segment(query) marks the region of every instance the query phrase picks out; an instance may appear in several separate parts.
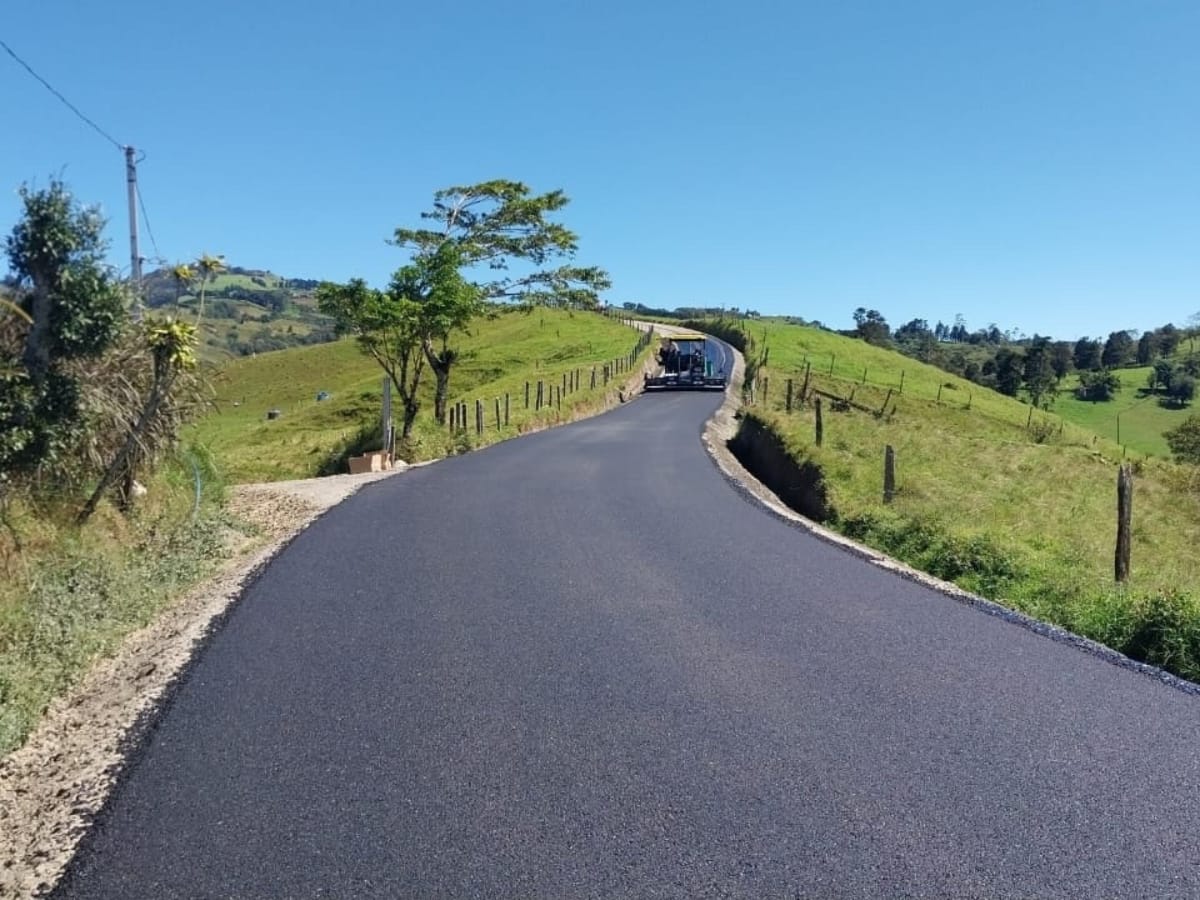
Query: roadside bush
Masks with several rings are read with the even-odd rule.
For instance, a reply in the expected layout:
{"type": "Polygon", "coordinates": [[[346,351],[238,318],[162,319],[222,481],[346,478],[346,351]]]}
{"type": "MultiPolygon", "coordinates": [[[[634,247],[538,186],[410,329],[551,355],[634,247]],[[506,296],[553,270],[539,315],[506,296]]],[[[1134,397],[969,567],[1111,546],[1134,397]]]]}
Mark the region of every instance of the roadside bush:
{"type": "Polygon", "coordinates": [[[1141,597],[1131,597],[1124,592],[1116,591],[1092,599],[1082,606],[1072,627],[1081,634],[1115,649],[1131,658],[1157,666],[1189,680],[1200,681],[1200,603],[1191,595],[1177,591],[1163,592],[1141,597]]]}
{"type": "Polygon", "coordinates": [[[990,597],[1000,596],[1014,584],[1025,577],[1025,571],[1009,554],[982,535],[961,536],[948,533],[935,524],[896,517],[866,513],[838,521],[838,529],[848,536],[867,544],[934,576],[990,597]]]}
{"type": "Polygon", "coordinates": [[[1200,464],[1200,416],[1193,414],[1175,428],[1164,433],[1165,438],[1176,460],[1183,463],[1200,464]]]}

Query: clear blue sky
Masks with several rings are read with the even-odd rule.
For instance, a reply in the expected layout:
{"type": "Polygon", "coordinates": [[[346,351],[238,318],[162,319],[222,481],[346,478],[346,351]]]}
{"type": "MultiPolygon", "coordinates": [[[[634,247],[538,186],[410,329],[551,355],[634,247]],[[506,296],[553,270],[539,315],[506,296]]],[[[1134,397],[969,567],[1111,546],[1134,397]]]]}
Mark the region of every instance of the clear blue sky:
{"type": "MultiPolygon", "coordinates": [[[[539,190],[561,187],[573,198],[563,220],[581,236],[580,262],[610,269],[615,303],[735,305],[849,326],[854,307],[878,308],[894,325],[913,317],[1015,328],[1066,337],[1183,322],[1200,304],[1200,2],[890,0],[821,2],[580,2],[344,3],[216,0],[204,4],[39,2],[6,4],[0,37],[112,136],[146,151],[141,182],[159,252],[173,261],[205,251],[295,277],[384,281],[404,257],[384,242],[398,224],[415,224],[435,188],[497,177],[521,179],[539,190]]],[[[0,105],[7,128],[0,146],[0,227],[16,221],[18,184],[60,172],[81,198],[100,203],[109,216],[114,260],[127,265],[123,162],[118,151],[73,116],[5,54],[0,53],[0,105]]]]}

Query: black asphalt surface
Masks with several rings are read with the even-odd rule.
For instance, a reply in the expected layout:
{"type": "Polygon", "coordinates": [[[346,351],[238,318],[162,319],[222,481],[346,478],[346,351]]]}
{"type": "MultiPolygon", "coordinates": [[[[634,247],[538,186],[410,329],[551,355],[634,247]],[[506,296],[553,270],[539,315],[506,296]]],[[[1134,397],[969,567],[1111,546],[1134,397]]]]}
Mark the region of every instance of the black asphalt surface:
{"type": "Polygon", "coordinates": [[[81,851],[57,896],[73,898],[455,898],[1198,897],[1200,887],[1200,700],[899,578],[770,516],[727,485],[703,450],[698,436],[719,395],[671,392],[635,400],[611,414],[445,461],[367,487],[295,540],[250,589],[195,664],[81,851]]]}

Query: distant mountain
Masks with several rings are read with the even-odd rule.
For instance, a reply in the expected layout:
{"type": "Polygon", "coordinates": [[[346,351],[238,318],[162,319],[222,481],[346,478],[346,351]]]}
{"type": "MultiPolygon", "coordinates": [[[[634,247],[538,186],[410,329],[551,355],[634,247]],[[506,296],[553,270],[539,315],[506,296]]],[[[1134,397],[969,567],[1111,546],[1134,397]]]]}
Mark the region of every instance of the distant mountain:
{"type": "MultiPolygon", "coordinates": [[[[318,312],[314,294],[320,280],[285,278],[267,270],[231,266],[205,286],[205,307],[202,322],[202,355],[213,361],[236,356],[252,355],[299,345],[326,342],[336,338],[332,319],[318,312]]],[[[198,312],[199,284],[181,293],[170,268],[160,268],[143,276],[147,305],[152,309],[170,310],[175,307],[194,315],[198,312]]]]}

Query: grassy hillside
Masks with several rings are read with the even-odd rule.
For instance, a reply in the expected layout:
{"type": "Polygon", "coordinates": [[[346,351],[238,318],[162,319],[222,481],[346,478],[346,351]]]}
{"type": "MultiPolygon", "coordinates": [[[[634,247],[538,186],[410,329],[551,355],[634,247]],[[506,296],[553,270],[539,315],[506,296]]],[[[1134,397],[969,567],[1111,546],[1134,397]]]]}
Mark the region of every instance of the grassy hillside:
{"type": "MultiPolygon", "coordinates": [[[[343,442],[352,440],[362,425],[372,426],[379,418],[383,371],[349,339],[330,343],[235,360],[222,367],[215,378],[218,408],[196,427],[195,439],[208,446],[231,481],[273,480],[312,476],[343,442]],[[276,421],[265,418],[272,407],[282,412],[276,421]],[[317,401],[319,392],[329,392],[330,400],[317,401]]],[[[463,354],[451,377],[451,401],[467,400],[473,421],[475,399],[485,400],[488,427],[482,441],[492,441],[569,415],[571,410],[597,404],[605,394],[601,378],[595,391],[589,390],[591,369],[630,352],[639,335],[629,327],[599,314],[543,310],[528,314],[510,309],[492,320],[480,320],[460,344],[463,354]],[[527,380],[561,386],[562,373],[581,369],[582,390],[563,397],[563,411],[545,409],[538,415],[524,408],[524,385],[527,380]],[[494,399],[510,397],[510,427],[497,432],[494,421],[494,399]]],[[[422,412],[414,435],[418,458],[437,457],[477,438],[455,438],[433,421],[433,377],[427,375],[422,412]]]]}
{"type": "Polygon", "coordinates": [[[1116,370],[1122,386],[1112,400],[1105,402],[1093,402],[1076,399],[1073,392],[1078,383],[1077,375],[1069,378],[1054,407],[1055,411],[1070,421],[1094,431],[1104,437],[1121,444],[1131,452],[1170,457],[1170,452],[1163,435],[1197,411],[1194,403],[1182,408],[1161,403],[1161,397],[1147,393],[1147,380],[1152,368],[1148,366],[1116,370]]]}
{"type": "Polygon", "coordinates": [[[1177,592],[1200,590],[1200,558],[1194,551],[1194,537],[1200,524],[1200,478],[1194,470],[1139,454],[1135,458],[1133,577],[1125,590],[1113,589],[1116,469],[1123,450],[1115,442],[1051,413],[1031,412],[1029,406],[900,355],[826,332],[773,322],[751,324],[755,355],[766,353],[767,364],[758,371],[754,415],[781,436],[793,457],[820,467],[833,511],[830,521],[841,530],[967,588],[1125,649],[1146,603],[1179,602],[1195,622],[1190,677],[1200,676],[1200,619],[1194,603],[1177,592]],[[791,377],[797,394],[809,362],[812,386],[870,409],[838,411],[824,398],[824,446],[815,446],[813,405],[784,412],[786,378],[791,377]],[[882,503],[884,447],[890,444],[897,454],[898,492],[891,506],[882,503]]]}
{"type": "MultiPolygon", "coordinates": [[[[294,281],[267,271],[236,269],[218,275],[206,284],[204,313],[200,331],[200,355],[205,361],[219,364],[234,358],[333,340],[333,321],[318,311],[310,281],[294,281]]],[[[198,289],[176,296],[176,283],[167,269],[159,269],[147,275],[144,282],[148,303],[153,309],[195,319],[199,307],[198,289]]]]}

